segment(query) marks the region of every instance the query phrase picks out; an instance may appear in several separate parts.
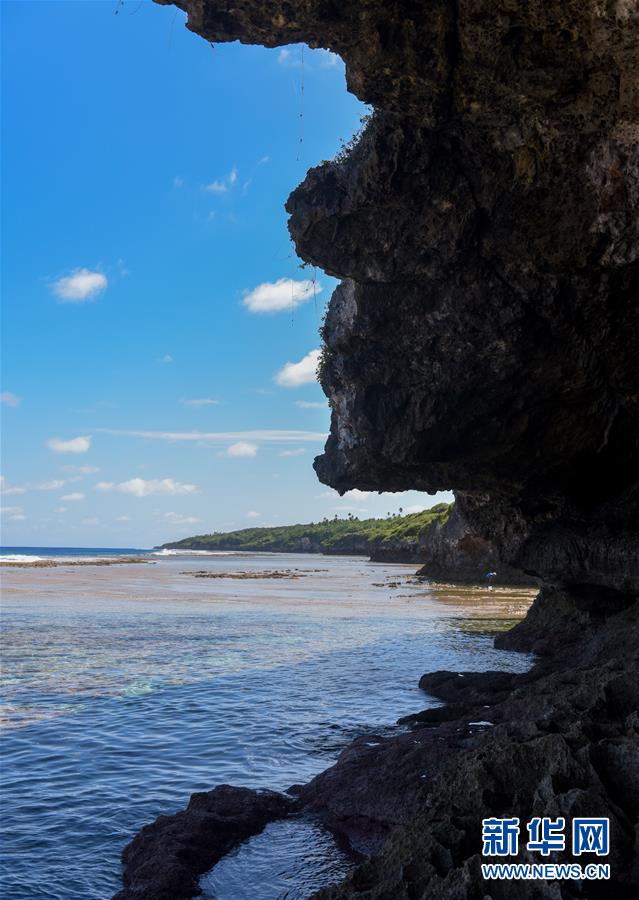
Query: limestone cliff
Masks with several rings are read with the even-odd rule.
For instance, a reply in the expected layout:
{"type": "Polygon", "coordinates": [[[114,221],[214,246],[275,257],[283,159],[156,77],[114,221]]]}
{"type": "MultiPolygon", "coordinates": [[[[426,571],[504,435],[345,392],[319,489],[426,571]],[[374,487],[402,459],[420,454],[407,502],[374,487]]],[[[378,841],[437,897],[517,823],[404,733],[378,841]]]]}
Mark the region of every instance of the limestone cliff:
{"type": "Polygon", "coordinates": [[[504,560],[561,585],[603,585],[620,592],[636,592],[639,580],[637,467],[639,440],[639,368],[635,360],[639,325],[639,140],[639,5],[628,0],[430,0],[421,3],[374,0],[275,0],[177,0],[188,13],[188,27],[212,42],[236,40],[273,46],[299,41],[337,51],[345,60],[348,88],[377,110],[360,141],[345,159],[313,168],[288,201],[291,233],[301,257],[344,279],[330,301],[320,379],[333,407],[331,437],[316,466],[320,479],[340,490],[456,489],[464,516],[479,533],[498,542],[504,560]]]}

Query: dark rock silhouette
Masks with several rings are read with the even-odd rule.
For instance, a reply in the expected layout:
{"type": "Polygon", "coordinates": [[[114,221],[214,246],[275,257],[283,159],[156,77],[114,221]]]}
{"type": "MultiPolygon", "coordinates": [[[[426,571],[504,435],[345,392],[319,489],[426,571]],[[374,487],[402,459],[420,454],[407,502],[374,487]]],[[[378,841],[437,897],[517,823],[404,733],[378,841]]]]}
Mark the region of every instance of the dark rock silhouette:
{"type": "Polygon", "coordinates": [[[337,51],[345,60],[348,88],[376,109],[360,140],[337,160],[313,168],[288,201],[291,233],[302,258],[343,279],[330,300],[319,377],[333,409],[330,439],[314,465],[321,480],[340,490],[455,489],[461,515],[477,539],[491,541],[503,563],[540,578],[544,586],[527,619],[499,643],[546,654],[529,674],[515,678],[492,673],[459,679],[456,672],[422,678],[422,687],[449,700],[449,707],[416,715],[411,733],[380,741],[356,741],[332,768],[296,791],[300,799],[372,856],[344,885],[321,891],[322,898],[503,898],[636,897],[639,891],[637,836],[639,808],[638,522],[639,378],[639,6],[629,0],[402,0],[273,0],[177,0],[189,15],[188,27],[210,41],[239,40],[273,47],[299,41],[337,51]],[[578,815],[609,816],[612,830],[610,882],[483,882],[480,870],[480,822],[484,815],[578,815]]]}

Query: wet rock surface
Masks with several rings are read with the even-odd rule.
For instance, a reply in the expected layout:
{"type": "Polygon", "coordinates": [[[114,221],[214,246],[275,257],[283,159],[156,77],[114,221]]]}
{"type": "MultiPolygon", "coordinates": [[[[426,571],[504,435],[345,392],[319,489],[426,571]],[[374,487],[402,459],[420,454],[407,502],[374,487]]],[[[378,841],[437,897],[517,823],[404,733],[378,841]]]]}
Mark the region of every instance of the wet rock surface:
{"type": "MultiPolygon", "coordinates": [[[[635,897],[639,888],[639,856],[637,848],[639,801],[639,658],[636,639],[639,611],[637,603],[602,622],[582,624],[581,640],[543,657],[527,674],[438,672],[425,675],[419,685],[430,694],[448,703],[402,719],[412,730],[393,739],[363,738],[342,754],[337,764],[301,790],[299,796],[358,847],[373,854],[343,885],[320,891],[318,900],[345,898],[504,898],[635,897]],[[481,873],[481,819],[490,817],[518,816],[523,826],[535,816],[564,817],[568,823],[575,816],[610,817],[611,826],[610,882],[484,882],[481,873]]],[[[511,645],[527,650],[536,643],[528,622],[505,634],[511,645]]],[[[586,862],[567,853],[550,855],[548,862],[586,862]]],[[[517,862],[539,862],[539,858],[521,848],[517,862]]]]}
{"type": "Polygon", "coordinates": [[[291,798],[271,791],[258,791],[222,784],[209,792],[193,794],[186,809],[171,816],[161,816],[153,823],[144,827],[123,852],[124,876],[124,889],[115,896],[113,900],[179,900],[201,894],[198,882],[199,876],[209,869],[226,853],[245,839],[260,832],[268,822],[284,817],[295,810],[296,804],[291,798]]]}

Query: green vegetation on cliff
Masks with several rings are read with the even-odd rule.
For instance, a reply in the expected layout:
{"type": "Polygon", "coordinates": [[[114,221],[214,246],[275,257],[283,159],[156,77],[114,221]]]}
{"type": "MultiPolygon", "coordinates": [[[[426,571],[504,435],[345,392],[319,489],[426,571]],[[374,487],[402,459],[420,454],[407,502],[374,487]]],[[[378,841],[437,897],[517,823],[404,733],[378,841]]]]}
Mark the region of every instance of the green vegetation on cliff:
{"type": "Polygon", "coordinates": [[[320,552],[332,554],[397,554],[408,556],[418,553],[419,547],[431,528],[445,523],[453,504],[440,503],[430,509],[417,513],[389,517],[384,519],[359,519],[355,517],[327,519],[317,523],[301,524],[286,526],[248,528],[232,532],[198,535],[162,545],[165,549],[186,549],[297,552],[320,552]]]}

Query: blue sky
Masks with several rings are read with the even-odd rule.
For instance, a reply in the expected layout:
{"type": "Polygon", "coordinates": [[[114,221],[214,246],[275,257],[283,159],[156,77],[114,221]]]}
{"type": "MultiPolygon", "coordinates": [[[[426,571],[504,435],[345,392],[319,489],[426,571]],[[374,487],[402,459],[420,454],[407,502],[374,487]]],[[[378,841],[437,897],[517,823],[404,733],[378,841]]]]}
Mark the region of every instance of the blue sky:
{"type": "Polygon", "coordinates": [[[331,54],[297,46],[278,50],[207,43],[185,30],[183,13],[147,2],[3,2],[3,264],[2,463],[4,545],[148,546],[196,532],[308,520],[350,512],[371,515],[432,504],[449,495],[338,495],[318,482],[311,467],[329,426],[329,410],[313,375],[319,323],[336,280],[299,265],[288,239],[283,202],[311,165],[333,156],[357,129],[365,107],[346,92],[342,62],[331,54]]]}

